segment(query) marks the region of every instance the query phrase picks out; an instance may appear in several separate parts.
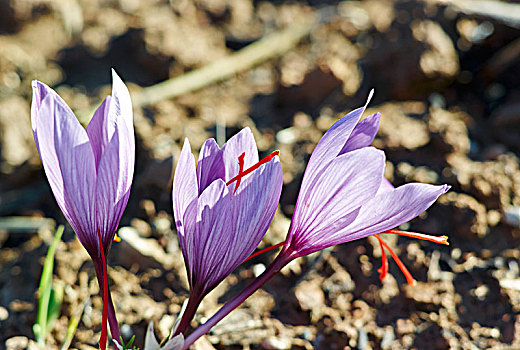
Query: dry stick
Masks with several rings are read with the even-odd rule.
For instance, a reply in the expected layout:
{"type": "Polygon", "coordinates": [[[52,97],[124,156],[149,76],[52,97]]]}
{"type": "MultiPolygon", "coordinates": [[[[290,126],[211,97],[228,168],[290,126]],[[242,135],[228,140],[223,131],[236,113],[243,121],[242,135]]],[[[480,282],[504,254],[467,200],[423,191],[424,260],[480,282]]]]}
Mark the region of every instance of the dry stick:
{"type": "Polygon", "coordinates": [[[139,107],[156,103],[161,100],[185,94],[189,92],[194,91],[211,84],[231,77],[237,73],[244,71],[256,65],[269,59],[280,55],[288,51],[293,47],[303,38],[309,34],[317,23],[317,16],[312,16],[306,21],[295,23],[283,30],[270,34],[238,51],[220,59],[208,65],[184,74],[180,76],[143,89],[139,94],[134,96],[134,106],[139,107]]]}
{"type": "MultiPolygon", "coordinates": [[[[240,50],[203,67],[143,89],[133,94],[132,98],[134,108],[138,108],[156,103],[162,100],[182,95],[202,88],[218,81],[222,81],[261,63],[287,52],[312,31],[319,22],[319,15],[310,15],[304,20],[291,24],[285,29],[269,34],[264,37],[240,50]]],[[[99,103],[95,107],[77,111],[78,117],[82,123],[88,123],[99,103]]]]}

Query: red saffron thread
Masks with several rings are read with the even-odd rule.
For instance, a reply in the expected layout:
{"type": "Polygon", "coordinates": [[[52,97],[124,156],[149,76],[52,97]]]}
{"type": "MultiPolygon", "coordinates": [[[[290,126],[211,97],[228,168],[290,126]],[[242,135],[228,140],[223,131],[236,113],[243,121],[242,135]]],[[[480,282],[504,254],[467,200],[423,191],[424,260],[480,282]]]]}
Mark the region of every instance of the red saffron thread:
{"type": "Polygon", "coordinates": [[[103,267],[103,300],[102,323],[102,330],[99,343],[102,350],[106,350],[107,334],[108,303],[107,302],[108,296],[108,292],[107,271],[106,262],[102,240],[101,235],[99,229],[97,231],[98,236],[101,255],[103,267]]]}
{"type": "Polygon", "coordinates": [[[395,234],[409,237],[433,242],[439,244],[449,245],[448,238],[448,237],[444,235],[442,236],[434,236],[413,232],[404,231],[396,230],[388,230],[381,233],[384,233],[395,234]]]}
{"type": "Polygon", "coordinates": [[[406,279],[408,284],[411,285],[415,285],[416,281],[408,270],[399,258],[387,244],[386,242],[385,242],[381,239],[379,239],[380,244],[381,244],[387,249],[398,266],[401,270],[406,279]]]}
{"type": "Polygon", "coordinates": [[[239,164],[239,172],[236,176],[229,180],[226,184],[228,186],[235,181],[237,181],[237,185],[235,187],[234,194],[236,191],[241,181],[241,178],[249,174],[258,168],[262,165],[272,160],[274,156],[279,155],[279,151],[277,149],[267,156],[262,159],[261,160],[244,171],[243,169],[244,163],[245,152],[241,154],[238,158],[239,164]]]}
{"type": "Polygon", "coordinates": [[[246,259],[243,261],[245,262],[259,255],[271,250],[275,249],[284,245],[285,241],[283,241],[279,243],[272,246],[270,246],[254,253],[251,255],[246,259]]]}
{"type": "Polygon", "coordinates": [[[382,240],[378,234],[375,234],[374,237],[376,237],[379,242],[381,251],[382,266],[376,271],[379,273],[379,278],[381,281],[385,278],[388,273],[389,266],[388,264],[388,260],[384,249],[382,240]]]}

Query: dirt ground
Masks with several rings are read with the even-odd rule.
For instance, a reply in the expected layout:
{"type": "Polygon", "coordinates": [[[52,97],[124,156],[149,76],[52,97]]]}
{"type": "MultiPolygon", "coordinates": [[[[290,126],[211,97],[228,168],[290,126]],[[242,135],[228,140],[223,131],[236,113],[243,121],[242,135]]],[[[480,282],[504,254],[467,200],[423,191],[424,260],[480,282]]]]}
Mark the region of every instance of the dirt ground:
{"type": "MultiPolygon", "coordinates": [[[[403,229],[449,236],[450,247],[399,237],[385,237],[419,282],[409,287],[394,262],[390,260],[390,275],[380,283],[377,272],[381,254],[377,241],[371,238],[346,244],[295,261],[197,343],[194,349],[520,349],[520,121],[520,6],[498,1],[472,2],[471,14],[463,2],[369,0],[365,1],[146,0],[0,0],[0,349],[35,348],[32,326],[36,319],[38,286],[43,262],[56,225],[65,223],[47,183],[32,137],[29,112],[33,78],[52,86],[79,115],[110,92],[110,67],[114,68],[128,85],[135,102],[153,85],[222,60],[259,39],[319,15],[300,40],[285,51],[214,83],[207,82],[202,88],[134,107],[137,149],[136,170],[130,200],[120,225],[121,243],[115,243],[109,257],[109,279],[123,336],[136,335],[136,345],[142,347],[147,323],[153,319],[158,337],[166,336],[188,294],[187,280],[172,219],[171,196],[172,170],[186,136],[196,152],[207,137],[228,138],[244,126],[252,127],[262,156],[278,148],[284,172],[284,186],[279,210],[260,247],[278,243],[285,237],[306,163],[316,142],[337,117],[363,104],[371,88],[376,90],[368,112],[381,111],[383,118],[374,144],[387,154],[387,177],[395,186],[412,181],[452,185],[451,191],[403,229]]],[[[99,338],[102,305],[92,263],[68,226],[56,254],[54,281],[66,286],[61,314],[47,340],[48,350],[61,348],[71,315],[82,315],[70,348],[95,349],[99,338]]],[[[205,299],[195,319],[201,323],[249,282],[272,258],[274,253],[267,253],[243,264],[205,299]]]]}

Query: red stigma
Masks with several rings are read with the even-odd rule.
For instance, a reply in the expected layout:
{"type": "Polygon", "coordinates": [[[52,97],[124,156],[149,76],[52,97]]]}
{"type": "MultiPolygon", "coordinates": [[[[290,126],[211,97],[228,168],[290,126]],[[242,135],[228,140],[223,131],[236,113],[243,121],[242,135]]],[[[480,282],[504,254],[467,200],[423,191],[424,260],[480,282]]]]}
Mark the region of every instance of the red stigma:
{"type": "Polygon", "coordinates": [[[375,234],[374,237],[376,237],[380,245],[381,253],[382,264],[380,268],[376,271],[380,274],[378,278],[382,281],[386,276],[388,272],[388,259],[387,259],[382,240],[378,234],[375,234]]]}
{"type": "Polygon", "coordinates": [[[100,349],[105,350],[107,341],[107,334],[108,302],[107,304],[108,296],[108,290],[107,271],[106,262],[103,245],[102,238],[99,229],[97,231],[98,238],[103,267],[103,300],[102,323],[102,330],[99,343],[100,349]]]}
{"type": "MultiPolygon", "coordinates": [[[[406,279],[408,284],[413,285],[417,282],[415,280],[404,264],[388,245],[387,243],[382,240],[378,233],[373,236],[376,237],[380,245],[381,251],[382,266],[376,271],[380,274],[379,276],[380,280],[384,279],[388,272],[388,263],[387,258],[385,253],[385,249],[388,250],[394,260],[398,266],[401,270],[406,279]]],[[[425,240],[436,243],[440,244],[449,245],[447,236],[434,236],[418,233],[405,231],[395,230],[388,230],[381,233],[397,234],[398,235],[425,240]]]]}
{"type": "Polygon", "coordinates": [[[285,244],[285,240],[281,242],[276,244],[272,246],[267,247],[261,250],[256,252],[251,255],[246,259],[242,262],[245,262],[259,255],[271,250],[275,249],[284,245],[285,244]]]}
{"type": "Polygon", "coordinates": [[[228,186],[232,184],[235,180],[237,183],[235,187],[234,192],[235,193],[239,186],[242,178],[257,169],[262,165],[272,160],[275,156],[279,154],[278,150],[271,153],[267,156],[262,159],[261,160],[244,171],[243,169],[244,163],[245,151],[238,157],[239,169],[239,173],[225,184],[228,186]]]}

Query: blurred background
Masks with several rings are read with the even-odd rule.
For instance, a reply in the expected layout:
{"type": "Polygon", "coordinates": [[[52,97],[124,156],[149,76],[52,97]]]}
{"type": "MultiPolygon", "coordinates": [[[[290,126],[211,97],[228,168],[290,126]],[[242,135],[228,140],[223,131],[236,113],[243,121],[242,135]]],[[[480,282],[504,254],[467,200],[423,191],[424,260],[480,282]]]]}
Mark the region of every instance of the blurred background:
{"type": "MultiPolygon", "coordinates": [[[[37,79],[54,88],[85,123],[110,89],[110,68],[114,68],[129,87],[133,99],[137,148],[136,169],[131,196],[118,233],[124,241],[114,244],[109,259],[109,277],[123,336],[137,335],[135,344],[142,347],[147,323],[153,319],[158,337],[166,336],[189,291],[172,219],[171,198],[172,170],[186,136],[197,153],[204,140],[214,136],[220,144],[246,125],[252,129],[262,156],[278,148],[284,172],[284,186],[279,210],[261,247],[284,241],[306,163],[317,141],[339,116],[364,104],[371,88],[376,89],[368,113],[382,112],[381,128],[373,144],[387,153],[386,177],[395,185],[416,181],[453,186],[429,211],[410,223],[405,229],[450,237],[450,247],[399,237],[385,237],[417,279],[417,285],[409,287],[393,260],[389,262],[391,275],[380,283],[378,275],[381,253],[376,239],[368,238],[296,260],[197,343],[194,349],[437,349],[520,348],[520,168],[520,4],[503,1],[391,1],[387,0],[347,1],[163,0],[0,0],[0,349],[35,348],[33,326],[37,320],[38,290],[43,263],[57,225],[66,223],[50,191],[34,144],[30,123],[31,80],[37,79]]],[[[95,349],[99,338],[102,304],[92,264],[68,225],[56,251],[52,285],[63,293],[54,324],[45,339],[48,349],[68,348],[95,349]]],[[[195,320],[202,322],[260,273],[275,253],[267,253],[243,264],[204,300],[195,320]]]]}

